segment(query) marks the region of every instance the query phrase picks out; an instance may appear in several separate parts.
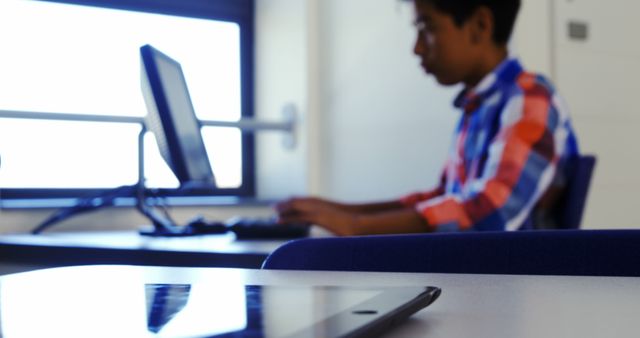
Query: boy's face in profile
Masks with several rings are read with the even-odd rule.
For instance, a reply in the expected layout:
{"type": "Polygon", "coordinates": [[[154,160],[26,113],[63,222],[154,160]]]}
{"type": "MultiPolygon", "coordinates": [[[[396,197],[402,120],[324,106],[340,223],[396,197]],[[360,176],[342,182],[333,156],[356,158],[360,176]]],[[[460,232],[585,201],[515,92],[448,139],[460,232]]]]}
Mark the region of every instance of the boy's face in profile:
{"type": "Polygon", "coordinates": [[[455,24],[453,17],[437,9],[427,1],[414,0],[416,17],[415,24],[418,31],[414,49],[414,53],[421,58],[421,65],[426,72],[433,75],[441,85],[452,85],[463,82],[467,85],[474,85],[472,77],[475,68],[477,45],[472,37],[471,26],[469,22],[463,23],[460,27],[455,24]]]}

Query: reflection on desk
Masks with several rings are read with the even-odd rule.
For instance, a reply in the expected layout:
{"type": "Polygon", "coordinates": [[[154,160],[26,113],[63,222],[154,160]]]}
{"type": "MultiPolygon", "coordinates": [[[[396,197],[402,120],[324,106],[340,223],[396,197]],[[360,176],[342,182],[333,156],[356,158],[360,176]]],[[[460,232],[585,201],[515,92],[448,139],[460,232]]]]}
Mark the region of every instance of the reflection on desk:
{"type": "MultiPolygon", "coordinates": [[[[425,311],[419,312],[385,337],[427,337],[431,338],[480,337],[504,338],[552,337],[575,338],[606,337],[637,337],[637,316],[640,311],[640,278],[610,277],[536,276],[442,274],[284,271],[271,270],[117,266],[86,266],[51,269],[0,277],[0,286],[19,285],[49,292],[62,288],[84,292],[101,292],[110,285],[126,287],[135,284],[168,284],[185,285],[222,283],[226,285],[258,284],[280,286],[302,286],[327,285],[364,287],[379,286],[413,286],[436,285],[443,289],[440,298],[425,311]]],[[[11,325],[12,317],[0,307],[3,328],[11,325]]],[[[65,293],[59,293],[60,300],[64,301],[65,293]]],[[[175,307],[180,307],[180,300],[176,299],[175,307]]],[[[90,310],[96,305],[88,304],[90,310]]],[[[175,292],[184,293],[184,288],[175,292]]]]}

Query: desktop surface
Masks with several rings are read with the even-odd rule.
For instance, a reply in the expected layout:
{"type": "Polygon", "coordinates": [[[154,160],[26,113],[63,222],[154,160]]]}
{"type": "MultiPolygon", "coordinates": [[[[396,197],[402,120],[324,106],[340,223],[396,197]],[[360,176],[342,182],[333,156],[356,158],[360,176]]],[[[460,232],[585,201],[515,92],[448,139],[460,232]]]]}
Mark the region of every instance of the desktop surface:
{"type": "MultiPolygon", "coordinates": [[[[0,286],[17,285],[55,292],[58,286],[65,288],[76,286],[80,292],[109,292],[101,286],[127,287],[144,284],[202,285],[215,283],[304,287],[312,286],[371,287],[404,287],[436,285],[442,289],[442,295],[429,307],[416,314],[383,337],[431,337],[435,338],[476,337],[508,338],[549,337],[579,338],[602,337],[637,337],[637,315],[640,311],[640,279],[618,277],[534,276],[443,274],[287,271],[242,269],[120,266],[85,266],[43,270],[0,277],[0,286]]],[[[0,308],[2,317],[1,328],[6,329],[17,318],[0,308]]],[[[89,310],[97,305],[87,302],[89,310]]],[[[60,293],[59,297],[62,301],[66,294],[60,293]]],[[[3,297],[12,296],[1,293],[3,297]]]]}
{"type": "Polygon", "coordinates": [[[184,237],[152,237],[142,236],[133,231],[93,232],[50,232],[37,235],[25,234],[0,235],[0,264],[8,263],[26,266],[25,271],[36,267],[49,267],[91,264],[123,264],[173,266],[259,268],[266,257],[287,240],[237,240],[233,233],[184,237]]]}

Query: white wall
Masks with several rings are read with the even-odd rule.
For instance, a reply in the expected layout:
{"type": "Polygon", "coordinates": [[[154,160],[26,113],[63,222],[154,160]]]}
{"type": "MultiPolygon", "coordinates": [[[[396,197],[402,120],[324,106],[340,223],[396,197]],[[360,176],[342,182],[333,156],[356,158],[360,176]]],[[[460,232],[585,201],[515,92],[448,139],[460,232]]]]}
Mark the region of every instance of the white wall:
{"type": "Polygon", "coordinates": [[[309,142],[315,125],[309,103],[310,97],[310,82],[312,74],[308,58],[310,45],[309,32],[310,18],[308,14],[311,2],[295,0],[258,0],[256,4],[256,117],[265,120],[282,120],[282,107],[287,104],[294,104],[297,109],[298,123],[294,137],[295,147],[290,149],[283,146],[284,136],[279,133],[258,133],[257,138],[257,188],[259,196],[263,198],[280,198],[293,194],[307,194],[315,166],[310,165],[314,144],[309,142]]]}
{"type": "Polygon", "coordinates": [[[318,11],[321,30],[319,39],[320,71],[319,94],[324,131],[321,135],[322,153],[322,184],[318,193],[325,196],[351,201],[396,198],[403,194],[436,185],[449,144],[451,131],[458,116],[451,104],[459,88],[442,88],[424,74],[417,58],[412,53],[415,36],[412,5],[392,0],[323,0],[318,11]]]}
{"type": "Polygon", "coordinates": [[[526,68],[546,75],[555,81],[555,75],[553,72],[553,51],[552,47],[553,37],[553,28],[551,19],[553,14],[553,0],[522,0],[521,9],[516,24],[515,30],[513,34],[512,45],[514,51],[520,57],[523,64],[526,68]]]}
{"type": "Polygon", "coordinates": [[[640,29],[636,14],[640,11],[640,3],[632,0],[610,0],[605,2],[597,0],[555,1],[554,67],[559,88],[564,94],[572,109],[575,126],[578,131],[583,152],[595,154],[598,161],[585,221],[587,227],[602,227],[633,228],[640,227],[640,199],[636,195],[640,188],[640,162],[637,133],[640,126],[640,107],[637,102],[638,82],[640,75],[640,47],[635,36],[640,29]],[[583,42],[568,38],[567,26],[570,21],[585,22],[589,27],[589,38],[583,42]]]}

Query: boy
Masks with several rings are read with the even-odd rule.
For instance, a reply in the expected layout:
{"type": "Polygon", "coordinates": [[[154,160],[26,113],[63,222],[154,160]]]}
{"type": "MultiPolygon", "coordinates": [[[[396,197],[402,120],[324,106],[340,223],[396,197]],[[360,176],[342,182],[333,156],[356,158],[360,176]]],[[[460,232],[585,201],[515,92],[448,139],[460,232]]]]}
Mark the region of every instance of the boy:
{"type": "Polygon", "coordinates": [[[412,194],[398,200],[371,204],[347,204],[316,198],[294,198],[275,205],[281,222],[307,222],[321,226],[339,235],[354,235],[466,230],[506,230],[529,229],[535,226],[548,226],[549,206],[564,181],[566,159],[577,154],[577,146],[566,111],[550,84],[541,77],[524,71],[517,60],[509,56],[507,46],[520,5],[520,0],[414,0],[417,32],[414,53],[420,58],[422,68],[442,85],[464,84],[464,88],[453,104],[462,111],[440,184],[431,191],[412,194]]]}

